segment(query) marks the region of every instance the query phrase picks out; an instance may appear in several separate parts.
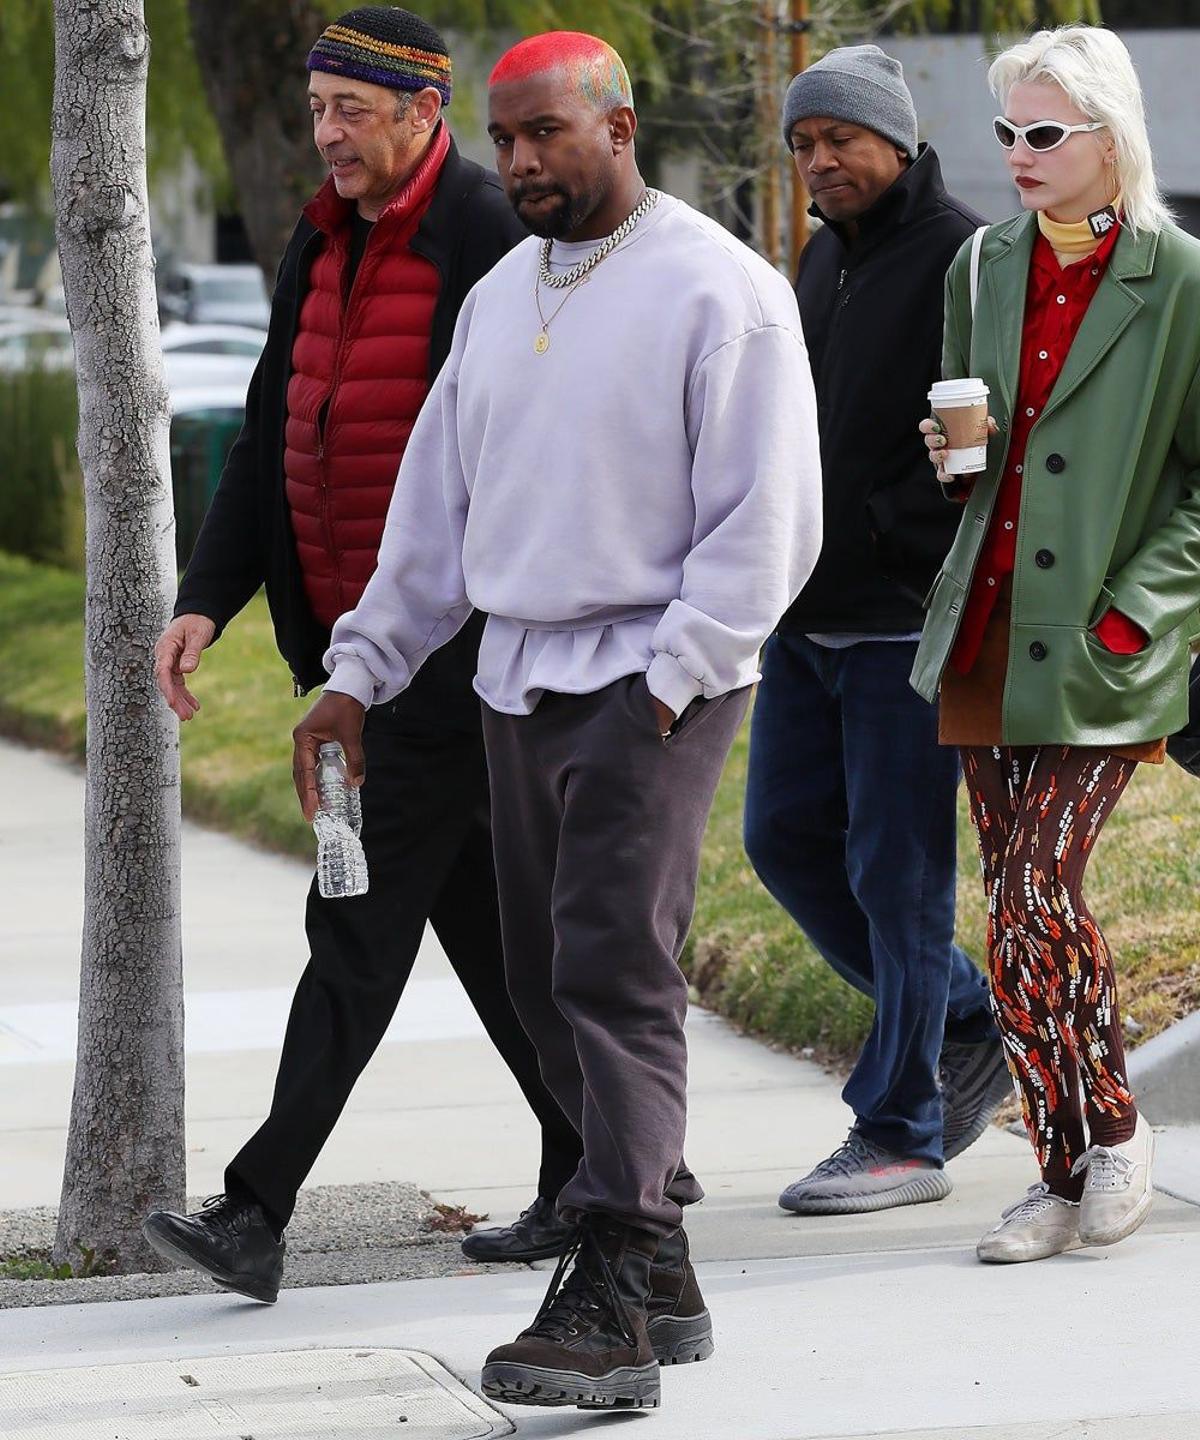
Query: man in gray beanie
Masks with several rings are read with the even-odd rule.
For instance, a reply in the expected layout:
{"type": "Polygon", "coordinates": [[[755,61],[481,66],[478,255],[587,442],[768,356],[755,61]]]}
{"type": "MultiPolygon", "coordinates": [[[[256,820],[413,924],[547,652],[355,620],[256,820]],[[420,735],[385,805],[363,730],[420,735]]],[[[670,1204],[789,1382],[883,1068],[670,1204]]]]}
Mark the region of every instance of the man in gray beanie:
{"type": "Polygon", "coordinates": [[[819,115],[867,129],[886,140],[909,161],[918,155],[918,123],[912,98],[903,77],[902,65],[875,45],[868,44],[834,49],[791,81],[783,105],[783,141],[794,152],[792,133],[797,121],[819,115]]]}
{"type": "Polygon", "coordinates": [[[856,1118],[847,1143],[779,1197],[783,1208],[800,1213],[848,1213],[941,1199],[951,1190],[943,1164],[979,1137],[1009,1084],[983,977],[954,942],[956,751],[938,746],[936,712],[912,691],[908,681],[923,616],[921,602],[951,543],[959,516],[929,479],[918,423],[928,412],[926,393],[940,373],[944,272],[980,219],[944,190],[935,153],[917,140],[918,122],[900,64],[873,44],[835,49],[790,83],[783,106],[783,135],[823,225],[803,252],[796,289],[817,387],[824,494],[824,549],[815,571],[766,647],[752,727],[745,823],[746,849],[762,881],[838,973],[875,1003],[874,1027],[843,1093],[856,1118]]]}

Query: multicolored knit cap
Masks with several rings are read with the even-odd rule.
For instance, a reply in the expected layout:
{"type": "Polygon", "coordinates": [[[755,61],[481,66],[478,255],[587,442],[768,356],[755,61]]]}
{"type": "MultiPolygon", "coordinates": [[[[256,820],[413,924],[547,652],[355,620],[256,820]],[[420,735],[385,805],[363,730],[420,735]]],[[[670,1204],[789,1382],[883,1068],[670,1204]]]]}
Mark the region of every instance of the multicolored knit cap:
{"type": "Polygon", "coordinates": [[[446,43],[436,29],[411,11],[389,6],[361,6],[346,13],[326,28],[308,55],[307,68],[342,75],[400,91],[415,92],[430,86],[440,93],[444,106],[450,103],[452,91],[451,63],[446,43]]]}

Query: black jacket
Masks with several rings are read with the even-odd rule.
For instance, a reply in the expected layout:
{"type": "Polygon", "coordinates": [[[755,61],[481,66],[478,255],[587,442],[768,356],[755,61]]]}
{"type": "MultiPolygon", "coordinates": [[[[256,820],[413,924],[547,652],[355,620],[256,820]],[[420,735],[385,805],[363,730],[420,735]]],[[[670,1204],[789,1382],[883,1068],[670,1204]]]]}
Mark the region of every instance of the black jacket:
{"type": "Polygon", "coordinates": [[[922,628],[922,600],[951,544],[962,511],[945,500],[936,482],[917,426],[929,412],[927,392],[941,370],[944,277],[957,250],[982,220],[945,191],[935,153],[923,144],[916,159],[860,220],[858,241],[849,249],[843,226],[827,221],[803,251],[795,288],[813,369],[818,407],[824,495],[824,541],[817,567],[779,628],[812,632],[901,634],[922,628]]]}
{"type": "Polygon", "coordinates": [[[1189,686],[1189,719],[1185,728],[1167,740],[1168,753],[1180,766],[1194,775],[1200,777],[1200,656],[1192,661],[1189,686]]]}
{"type": "MultiPolygon", "coordinates": [[[[322,684],[327,677],[321,661],[330,633],[314,619],[304,590],[286,496],[283,464],[287,390],[296,325],[322,234],[303,216],[289,241],[278,272],[265,349],[249,385],[244,425],[231,451],[180,586],[174,614],[199,613],[214,620],[218,634],[264,583],[280,652],[291,669],[297,694],[322,684]]],[[[460,156],[452,140],[431,204],[410,244],[413,250],[430,260],[441,274],[441,288],[432,323],[429,364],[431,383],[449,355],[456,319],[467,293],[507,251],[527,235],[493,175],[460,156]]],[[[457,638],[422,666],[420,686],[401,702],[419,712],[472,721],[479,709],[471,690],[482,620],[474,616],[457,638]]]]}

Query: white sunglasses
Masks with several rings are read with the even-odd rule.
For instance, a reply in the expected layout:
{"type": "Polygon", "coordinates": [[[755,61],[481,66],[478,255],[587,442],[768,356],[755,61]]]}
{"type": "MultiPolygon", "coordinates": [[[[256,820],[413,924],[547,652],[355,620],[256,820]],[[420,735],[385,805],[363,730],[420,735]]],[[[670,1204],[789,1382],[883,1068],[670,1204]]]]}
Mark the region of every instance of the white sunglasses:
{"type": "Polygon", "coordinates": [[[993,128],[996,140],[1006,151],[1012,151],[1019,139],[1023,140],[1029,149],[1037,153],[1046,153],[1059,147],[1073,134],[1079,132],[1092,132],[1105,127],[1104,122],[1093,122],[1070,125],[1060,121],[1050,120],[1037,121],[1025,126],[1017,126],[1000,115],[993,119],[993,128]]]}

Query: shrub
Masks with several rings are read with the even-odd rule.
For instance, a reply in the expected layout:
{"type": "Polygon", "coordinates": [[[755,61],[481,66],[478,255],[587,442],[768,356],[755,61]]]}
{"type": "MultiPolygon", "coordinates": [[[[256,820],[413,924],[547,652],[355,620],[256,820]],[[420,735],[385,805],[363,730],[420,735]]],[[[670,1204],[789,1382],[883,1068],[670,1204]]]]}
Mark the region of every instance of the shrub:
{"type": "Polygon", "coordinates": [[[69,370],[34,368],[0,373],[0,434],[3,438],[3,457],[0,461],[0,548],[32,559],[79,569],[83,564],[82,484],[76,451],[77,407],[74,373],[69,370]]]}

